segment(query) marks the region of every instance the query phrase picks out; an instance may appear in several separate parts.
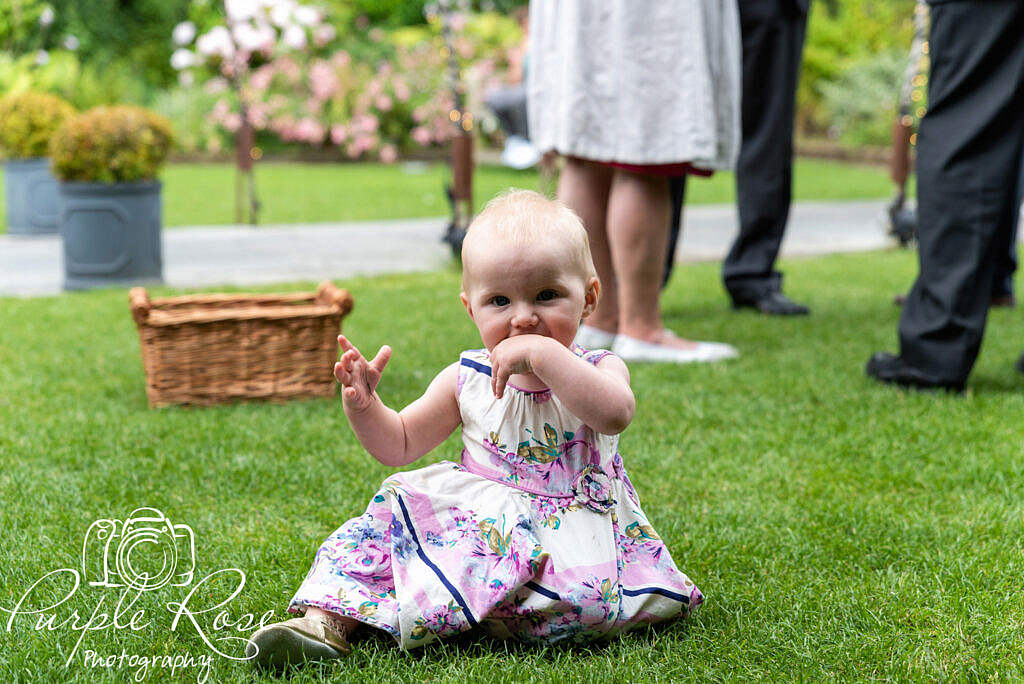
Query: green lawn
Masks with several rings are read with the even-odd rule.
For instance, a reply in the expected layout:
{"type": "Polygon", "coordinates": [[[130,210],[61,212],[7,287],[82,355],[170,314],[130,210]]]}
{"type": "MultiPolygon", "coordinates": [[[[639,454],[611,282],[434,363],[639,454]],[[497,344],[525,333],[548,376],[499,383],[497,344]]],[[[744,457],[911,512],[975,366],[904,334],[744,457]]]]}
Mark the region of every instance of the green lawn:
{"type": "MultiPolygon", "coordinates": [[[[897,314],[889,299],[907,286],[915,270],[913,253],[896,251],[785,262],[788,294],[813,306],[811,318],[778,320],[728,311],[715,264],[681,265],[664,298],[667,321],[686,336],[733,342],[743,357],[714,366],[633,366],[638,415],[622,438],[622,453],[647,512],[681,566],[707,594],[707,603],[692,619],[588,649],[524,647],[465,639],[405,654],[385,640],[363,640],[345,664],[305,670],[289,681],[591,682],[759,679],[776,680],[1019,680],[1024,678],[1024,380],[1011,368],[1024,343],[1024,322],[1019,311],[994,310],[981,356],[965,397],[908,393],[872,384],[863,375],[864,360],[876,349],[894,349],[897,314]]],[[[0,299],[0,604],[9,610],[31,583],[53,569],[79,567],[84,530],[94,519],[123,517],[137,506],[155,506],[195,530],[198,577],[226,567],[242,569],[248,582],[227,608],[232,616],[274,610],[279,618],[321,541],[347,518],[358,515],[388,471],[365,454],[349,431],[338,400],[148,410],[137,340],[123,290],[34,299],[0,299]]],[[[457,301],[458,274],[445,273],[344,280],[357,301],[345,332],[368,351],[388,342],[396,351],[380,389],[386,401],[400,407],[420,394],[433,374],[479,340],[457,301]]],[[[183,590],[168,587],[142,596],[129,613],[144,607],[148,627],[88,632],[67,670],[64,665],[80,635],[69,627],[35,632],[32,617],[19,616],[0,641],[0,678],[4,681],[127,681],[135,670],[90,670],[82,663],[86,648],[104,654],[210,654],[189,622],[172,633],[166,603],[182,599],[183,590]]],[[[104,595],[103,610],[113,612],[116,591],[84,587],[54,611],[62,621],[77,609],[83,624],[104,595]]],[[[253,681],[247,666],[216,657],[210,682],[253,681]]],[[[31,601],[37,607],[53,604],[71,589],[66,581],[42,586],[31,601]]],[[[229,594],[227,583],[200,591],[192,605],[212,606],[229,594]]],[[[195,672],[153,670],[145,681],[195,681],[195,672]]],[[[458,456],[454,437],[424,462],[458,456]]],[[[213,636],[214,612],[196,619],[213,636]]]]}
{"type": "MultiPolygon", "coordinates": [[[[257,186],[264,206],[261,223],[283,223],[390,219],[447,215],[448,207],[442,191],[448,172],[443,164],[311,164],[266,162],[257,166],[257,186]]],[[[164,172],[164,222],[168,226],[234,223],[234,170],[230,164],[170,164],[164,172]]],[[[893,192],[883,168],[817,160],[799,160],[795,172],[795,198],[800,199],[847,199],[886,198],[893,192]]],[[[498,166],[481,166],[475,173],[475,195],[480,205],[498,192],[511,186],[538,189],[539,181],[536,171],[519,172],[498,166]]],[[[734,200],[734,182],[732,173],[720,173],[709,179],[691,179],[688,190],[688,203],[722,203],[734,200]]],[[[2,201],[0,196],[0,220],[5,222],[2,201]]],[[[6,223],[0,223],[0,232],[6,232],[6,223]]]]}

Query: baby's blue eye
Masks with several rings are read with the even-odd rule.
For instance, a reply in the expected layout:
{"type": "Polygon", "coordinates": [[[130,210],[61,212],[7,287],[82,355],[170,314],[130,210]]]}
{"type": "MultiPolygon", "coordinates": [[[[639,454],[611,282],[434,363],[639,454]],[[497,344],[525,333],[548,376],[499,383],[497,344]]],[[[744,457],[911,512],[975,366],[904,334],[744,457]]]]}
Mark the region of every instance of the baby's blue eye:
{"type": "Polygon", "coordinates": [[[548,289],[539,293],[537,297],[537,301],[549,301],[554,299],[559,295],[554,290],[548,289]]]}
{"type": "Polygon", "coordinates": [[[491,301],[492,304],[500,307],[508,305],[510,301],[508,297],[498,295],[492,298],[491,301]]]}

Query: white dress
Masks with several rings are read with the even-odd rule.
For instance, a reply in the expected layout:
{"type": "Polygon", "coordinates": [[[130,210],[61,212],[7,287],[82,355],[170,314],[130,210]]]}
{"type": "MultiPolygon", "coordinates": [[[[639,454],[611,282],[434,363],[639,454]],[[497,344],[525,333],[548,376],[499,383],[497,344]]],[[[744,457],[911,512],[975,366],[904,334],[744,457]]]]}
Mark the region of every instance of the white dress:
{"type": "Polygon", "coordinates": [[[528,109],[531,140],[538,149],[593,160],[638,165],[689,163],[698,168],[722,169],[734,167],[740,141],[741,47],[737,0],[533,0],[530,4],[530,68],[528,74],[528,109]]]}
{"type": "MultiPolygon", "coordinates": [[[[314,606],[351,617],[390,634],[406,649],[480,626],[496,636],[548,643],[564,640],[586,641],[687,614],[703,602],[703,594],[678,567],[642,509],[618,452],[618,436],[598,434],[567,410],[549,390],[530,392],[509,385],[502,399],[493,397],[490,360],[485,349],[462,353],[458,381],[463,447],[459,463],[446,461],[387,477],[362,516],[347,521],[322,544],[307,576],[290,603],[292,613],[314,606]]],[[[586,352],[576,346],[573,352],[595,365],[607,351],[586,352]]]]}

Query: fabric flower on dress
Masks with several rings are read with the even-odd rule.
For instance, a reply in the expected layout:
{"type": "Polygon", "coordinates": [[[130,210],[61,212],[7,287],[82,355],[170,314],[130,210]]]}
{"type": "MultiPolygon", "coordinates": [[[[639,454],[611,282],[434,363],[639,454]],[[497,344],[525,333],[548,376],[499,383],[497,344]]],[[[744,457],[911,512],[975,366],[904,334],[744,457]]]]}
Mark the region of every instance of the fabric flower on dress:
{"type": "Polygon", "coordinates": [[[589,464],[573,479],[572,488],[577,503],[589,509],[599,513],[607,513],[616,502],[611,495],[611,480],[601,467],[595,464],[589,464]]]}

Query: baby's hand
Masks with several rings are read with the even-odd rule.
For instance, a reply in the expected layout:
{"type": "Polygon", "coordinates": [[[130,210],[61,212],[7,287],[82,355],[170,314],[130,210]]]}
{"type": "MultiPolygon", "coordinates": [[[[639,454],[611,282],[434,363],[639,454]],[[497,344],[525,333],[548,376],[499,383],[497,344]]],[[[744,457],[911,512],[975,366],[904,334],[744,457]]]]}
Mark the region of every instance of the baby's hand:
{"type": "Polygon", "coordinates": [[[490,353],[492,372],[492,390],[497,399],[502,397],[509,378],[512,374],[532,373],[531,356],[537,344],[546,338],[538,335],[529,334],[516,336],[507,338],[495,346],[490,353]]]}
{"type": "Polygon", "coordinates": [[[375,390],[382,376],[383,371],[391,356],[391,348],[386,345],[382,347],[372,361],[367,361],[357,349],[343,335],[339,335],[338,342],[343,351],[341,358],[334,366],[334,375],[343,386],[342,393],[342,400],[348,408],[357,411],[365,410],[373,403],[375,390]]]}

